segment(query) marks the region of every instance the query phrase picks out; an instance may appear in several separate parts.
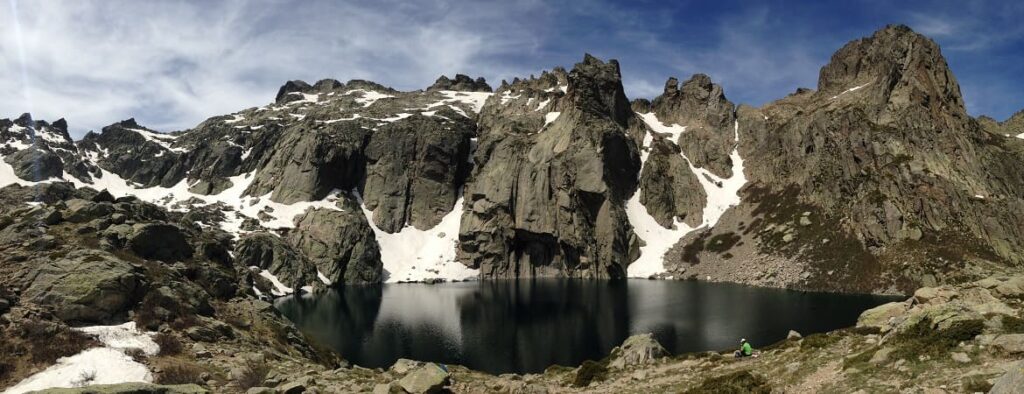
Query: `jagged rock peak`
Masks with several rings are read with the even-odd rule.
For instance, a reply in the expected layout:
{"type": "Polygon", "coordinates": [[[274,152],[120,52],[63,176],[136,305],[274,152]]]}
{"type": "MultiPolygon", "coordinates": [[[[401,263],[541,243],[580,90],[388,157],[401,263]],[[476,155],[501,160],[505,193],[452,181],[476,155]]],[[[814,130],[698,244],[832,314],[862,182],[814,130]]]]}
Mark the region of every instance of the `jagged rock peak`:
{"type": "Polygon", "coordinates": [[[874,104],[887,103],[890,111],[922,104],[937,112],[955,112],[957,116],[966,113],[959,86],[940,50],[935,42],[904,25],[889,25],[875,32],[871,36],[855,40],[847,44],[833,55],[829,63],[821,69],[818,84],[818,91],[829,97],[864,88],[881,101],[874,104]]]}
{"type": "Polygon", "coordinates": [[[431,86],[427,88],[428,91],[441,90],[448,90],[472,92],[493,92],[491,87],[486,81],[482,76],[475,79],[463,74],[456,74],[454,80],[442,75],[431,86]]]}
{"type": "Polygon", "coordinates": [[[660,119],[673,122],[687,127],[691,130],[698,128],[709,128],[716,131],[728,129],[735,118],[735,106],[725,96],[723,88],[712,81],[710,77],[704,74],[694,74],[691,78],[680,85],[677,79],[671,76],[666,82],[663,94],[654,99],[651,106],[660,119]]]}
{"type": "Polygon", "coordinates": [[[532,75],[527,79],[514,78],[511,83],[503,80],[496,92],[527,90],[552,90],[561,87],[565,87],[568,83],[568,73],[564,68],[559,66],[554,68],[550,71],[543,71],[539,77],[532,75]]]}
{"type": "Polygon", "coordinates": [[[313,87],[306,82],[299,80],[290,80],[285,83],[279,90],[275,98],[275,102],[281,103],[283,99],[287,98],[290,93],[301,92],[305,92],[311,89],[313,87]]]}
{"type": "Polygon", "coordinates": [[[111,126],[117,126],[123,128],[141,129],[145,129],[144,127],[138,124],[134,118],[129,118],[129,119],[121,121],[111,126]]]}
{"type": "Polygon", "coordinates": [[[604,62],[589,54],[585,54],[583,61],[576,64],[568,76],[567,96],[577,109],[594,114],[609,115],[613,121],[625,127],[631,114],[630,102],[625,95],[621,80],[619,63],[614,59],[604,62]]]}

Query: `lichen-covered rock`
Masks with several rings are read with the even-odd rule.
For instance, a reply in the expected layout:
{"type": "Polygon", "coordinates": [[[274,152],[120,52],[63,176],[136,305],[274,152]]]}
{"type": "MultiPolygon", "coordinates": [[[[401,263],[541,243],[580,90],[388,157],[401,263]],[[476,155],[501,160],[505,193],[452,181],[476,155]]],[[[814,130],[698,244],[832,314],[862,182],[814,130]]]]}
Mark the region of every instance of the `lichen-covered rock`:
{"type": "Polygon", "coordinates": [[[608,365],[613,368],[622,368],[653,363],[659,358],[664,357],[669,355],[668,351],[659,343],[653,338],[652,334],[639,334],[631,336],[624,341],[622,345],[613,349],[611,353],[613,357],[608,365]]]}
{"type": "Polygon", "coordinates": [[[449,373],[439,365],[434,363],[429,363],[414,370],[408,374],[399,381],[399,385],[408,393],[435,393],[440,392],[449,382],[449,373]]]}
{"type": "Polygon", "coordinates": [[[373,232],[361,211],[354,203],[347,203],[344,210],[320,209],[310,209],[295,219],[296,227],[288,236],[288,241],[299,250],[333,283],[358,284],[382,282],[382,267],[379,248],[373,232]]]}
{"type": "Polygon", "coordinates": [[[907,312],[909,306],[904,302],[890,302],[862,312],[857,321],[856,327],[864,327],[877,328],[884,332],[891,329],[893,323],[892,319],[898,316],[901,316],[907,312]]]}
{"type": "Polygon", "coordinates": [[[1019,393],[1021,388],[1024,387],[1024,361],[1019,361],[1011,366],[1009,370],[996,380],[996,381],[988,393],[991,394],[1010,394],[1019,393]]]}
{"type": "Polygon", "coordinates": [[[26,286],[21,298],[37,304],[50,307],[58,318],[70,323],[103,323],[124,317],[125,313],[139,301],[146,288],[146,280],[138,268],[108,253],[89,249],[80,249],[73,251],[62,257],[45,259],[31,269],[25,277],[26,286]]]}

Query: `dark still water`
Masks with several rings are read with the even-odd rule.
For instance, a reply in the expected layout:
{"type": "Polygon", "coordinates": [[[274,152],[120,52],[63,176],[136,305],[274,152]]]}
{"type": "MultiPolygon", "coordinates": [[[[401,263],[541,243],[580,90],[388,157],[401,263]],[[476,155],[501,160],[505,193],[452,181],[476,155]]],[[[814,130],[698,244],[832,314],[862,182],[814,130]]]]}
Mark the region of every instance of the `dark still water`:
{"type": "Polygon", "coordinates": [[[418,284],[392,284],[364,287],[348,287],[311,296],[282,298],[275,306],[301,329],[324,344],[338,351],[345,359],[365,367],[388,367],[399,358],[457,364],[492,373],[538,373],[553,364],[575,366],[587,359],[601,359],[631,334],[650,332],[672,353],[737,348],[740,337],[747,337],[756,348],[783,339],[791,328],[805,334],[852,326],[861,311],[891,300],[885,297],[812,293],[690,281],[631,281],[551,280],[487,281],[430,285],[418,284]]]}

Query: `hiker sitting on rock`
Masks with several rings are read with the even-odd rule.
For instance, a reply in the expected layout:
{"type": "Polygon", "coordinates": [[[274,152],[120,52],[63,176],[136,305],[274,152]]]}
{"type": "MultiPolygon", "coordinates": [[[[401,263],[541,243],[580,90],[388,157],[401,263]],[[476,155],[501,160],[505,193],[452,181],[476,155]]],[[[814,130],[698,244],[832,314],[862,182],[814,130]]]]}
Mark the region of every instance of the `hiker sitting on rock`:
{"type": "Polygon", "coordinates": [[[747,357],[752,356],[753,353],[752,348],[745,338],[740,340],[741,344],[741,348],[735,352],[735,357],[739,358],[740,357],[747,357]]]}

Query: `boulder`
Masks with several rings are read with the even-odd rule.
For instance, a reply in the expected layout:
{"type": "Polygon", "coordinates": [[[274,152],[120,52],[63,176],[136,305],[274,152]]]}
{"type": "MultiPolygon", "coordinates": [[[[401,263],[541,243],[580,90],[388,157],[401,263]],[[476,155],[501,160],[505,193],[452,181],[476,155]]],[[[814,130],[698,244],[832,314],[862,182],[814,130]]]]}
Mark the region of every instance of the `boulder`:
{"type": "Polygon", "coordinates": [[[107,216],[114,212],[114,208],[112,204],[105,202],[97,202],[81,199],[71,199],[66,202],[66,209],[63,216],[66,221],[74,223],[84,223],[107,216]]]}
{"type": "Polygon", "coordinates": [[[798,339],[802,338],[802,335],[798,332],[794,330],[790,330],[787,335],[787,339],[791,340],[798,339]]]}
{"type": "Polygon", "coordinates": [[[622,345],[612,350],[613,358],[609,364],[612,368],[622,368],[639,365],[650,364],[654,362],[659,358],[664,357],[669,355],[666,349],[652,337],[651,333],[632,335],[624,341],[622,345]]]}
{"type": "Polygon", "coordinates": [[[1004,374],[996,380],[989,392],[989,394],[1009,394],[1020,393],[1022,387],[1024,387],[1024,361],[1020,361],[1015,364],[1004,374]]]}
{"type": "Polygon", "coordinates": [[[403,394],[407,392],[396,382],[390,382],[388,383],[383,383],[375,385],[372,394],[403,394]]]}
{"type": "Polygon", "coordinates": [[[378,246],[374,233],[360,209],[355,206],[350,206],[344,211],[329,209],[310,209],[296,219],[296,227],[289,235],[288,240],[308,258],[331,283],[360,284],[381,282],[383,269],[378,246]]]}
{"type": "Polygon", "coordinates": [[[1004,352],[1010,354],[1020,354],[1024,353],[1024,334],[1002,334],[1004,335],[999,335],[992,339],[991,346],[1004,352]]]}
{"type": "Polygon", "coordinates": [[[181,229],[175,225],[160,223],[134,225],[132,234],[126,246],[140,257],[168,262],[180,261],[191,257],[194,251],[181,229]]]}
{"type": "Polygon", "coordinates": [[[27,284],[22,296],[23,300],[50,307],[58,318],[67,322],[86,323],[104,323],[123,318],[126,312],[135,305],[145,292],[146,283],[144,277],[139,269],[109,253],[90,249],[77,249],[60,258],[46,259],[33,266],[27,276],[27,284]]]}
{"type": "Polygon", "coordinates": [[[414,369],[420,367],[425,363],[418,361],[400,358],[389,369],[396,374],[403,375],[414,369]]]}
{"type": "Polygon", "coordinates": [[[407,392],[416,394],[421,393],[436,393],[441,391],[449,382],[450,376],[447,370],[435,363],[429,363],[414,370],[399,381],[399,385],[407,392]]]}
{"type": "Polygon", "coordinates": [[[858,318],[856,327],[868,327],[877,328],[883,332],[889,331],[892,327],[891,322],[893,318],[905,314],[909,308],[905,302],[892,302],[864,311],[858,318]]]}

